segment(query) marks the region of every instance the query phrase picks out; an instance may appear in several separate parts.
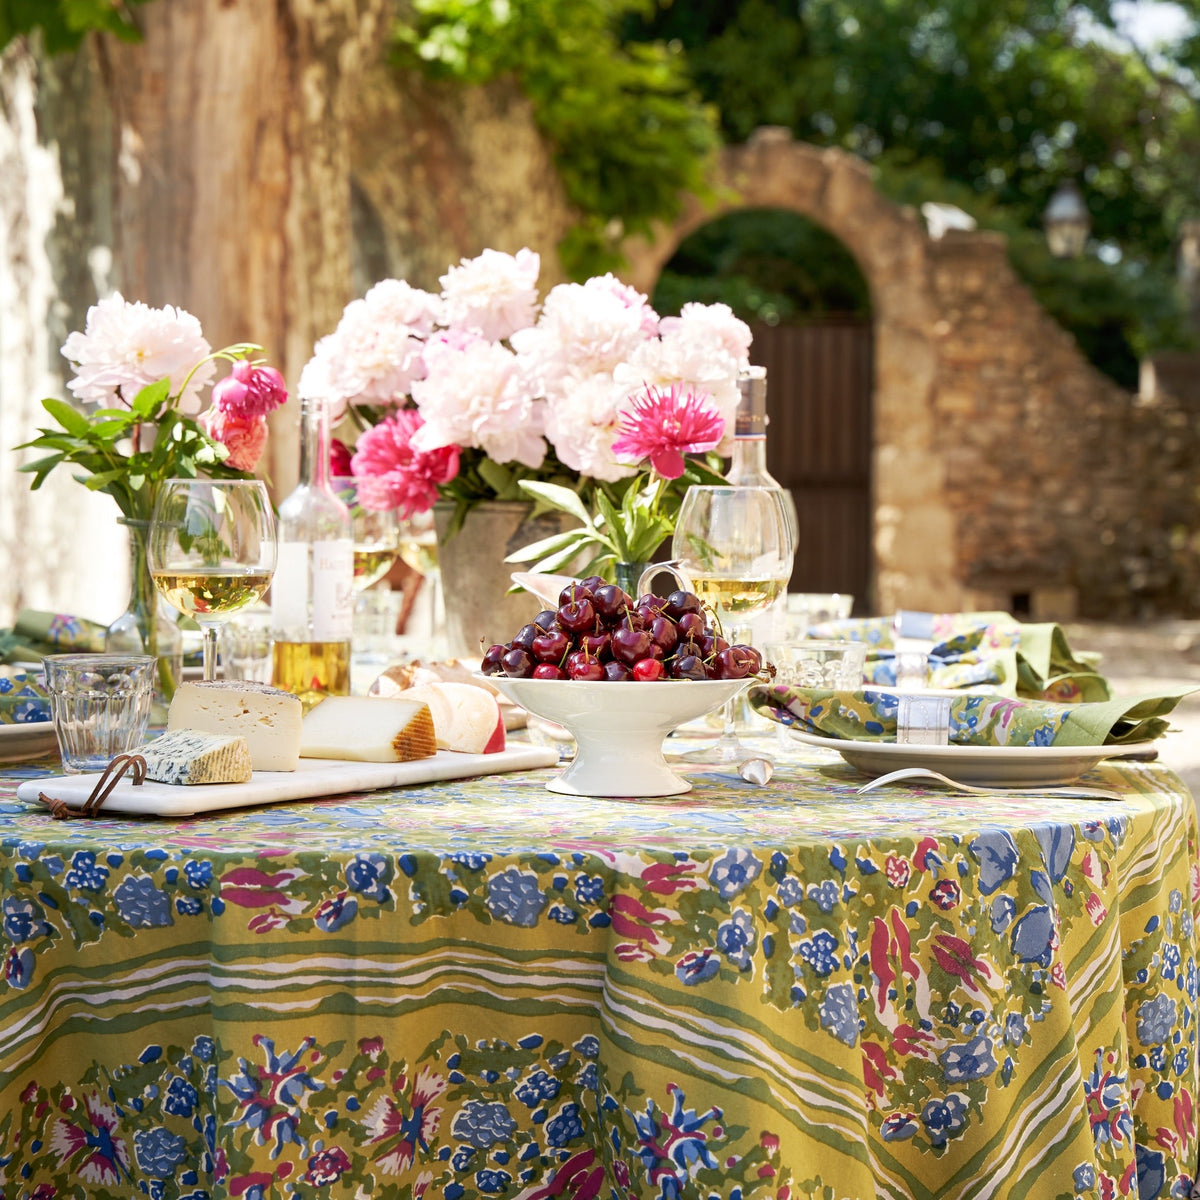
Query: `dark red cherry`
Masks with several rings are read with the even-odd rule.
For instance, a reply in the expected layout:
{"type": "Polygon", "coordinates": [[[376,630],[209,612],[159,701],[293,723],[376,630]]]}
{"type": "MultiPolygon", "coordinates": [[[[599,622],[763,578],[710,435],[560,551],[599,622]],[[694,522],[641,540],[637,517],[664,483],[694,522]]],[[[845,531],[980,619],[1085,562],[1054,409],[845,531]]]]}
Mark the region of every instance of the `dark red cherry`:
{"type": "Polygon", "coordinates": [[[596,618],[595,611],[590,598],[585,598],[564,603],[558,610],[558,622],[563,629],[577,634],[591,631],[595,625],[596,618]]]}
{"type": "Polygon", "coordinates": [[[696,637],[704,636],[705,630],[705,624],[702,614],[688,612],[683,614],[678,618],[677,625],[681,634],[696,637]]]}
{"type": "Polygon", "coordinates": [[[579,638],[579,648],[602,662],[611,658],[611,637],[608,632],[594,634],[586,634],[579,638]]]}
{"type": "Polygon", "coordinates": [[[701,639],[701,650],[705,658],[712,658],[724,650],[728,648],[729,644],[723,637],[714,634],[706,636],[701,639]]]}
{"type": "Polygon", "coordinates": [[[538,613],[532,622],[541,629],[547,631],[557,627],[557,610],[546,609],[538,613]]]}
{"type": "Polygon", "coordinates": [[[501,662],[504,674],[512,678],[531,678],[535,665],[535,660],[528,650],[515,646],[503,655],[501,662]]]}
{"type": "Polygon", "coordinates": [[[503,669],[502,662],[503,655],[511,648],[507,645],[493,644],[484,652],[481,670],[484,675],[491,675],[501,673],[503,669]]]}
{"type": "Polygon", "coordinates": [[[579,581],[579,586],[586,588],[590,592],[594,595],[597,589],[605,585],[604,578],[594,574],[584,578],[579,581]]]}
{"type": "Polygon", "coordinates": [[[613,657],[630,666],[647,656],[652,640],[649,634],[643,630],[637,630],[621,627],[613,632],[611,640],[613,657]]]}
{"type": "Polygon", "coordinates": [[[628,681],[633,678],[631,670],[625,664],[615,660],[610,660],[602,665],[604,679],[610,681],[628,681]]]}
{"type": "Polygon", "coordinates": [[[702,659],[694,654],[684,654],[676,657],[673,661],[671,673],[675,679],[704,680],[708,677],[706,668],[702,659]]]}
{"type": "Polygon", "coordinates": [[[674,622],[665,616],[661,616],[654,619],[650,627],[649,632],[653,642],[661,648],[668,655],[674,651],[679,641],[679,631],[674,622]]]}
{"type": "Polygon", "coordinates": [[[557,629],[542,632],[535,638],[529,648],[536,659],[543,663],[559,663],[571,648],[571,639],[563,630],[557,629]]]}
{"type": "Polygon", "coordinates": [[[741,655],[735,647],[727,647],[716,654],[714,666],[719,678],[732,680],[745,678],[750,672],[750,660],[741,655]]]}
{"type": "Polygon", "coordinates": [[[635,663],[632,669],[634,679],[640,681],[656,681],[664,678],[664,667],[662,661],[652,658],[645,658],[635,663]]]}
{"type": "Polygon", "coordinates": [[[511,644],[515,647],[528,650],[530,649],[534,640],[542,630],[536,625],[531,623],[523,626],[513,638],[511,644]]]}
{"type": "Polygon", "coordinates": [[[762,657],[759,651],[753,647],[745,644],[734,644],[730,648],[748,661],[750,665],[749,674],[755,674],[762,669],[762,657]]]}
{"type": "Polygon", "coordinates": [[[567,674],[561,667],[549,662],[541,662],[533,670],[532,678],[536,679],[553,680],[567,679],[567,674]]]}
{"type": "Polygon", "coordinates": [[[593,593],[592,603],[596,612],[603,621],[610,624],[616,623],[624,614],[626,610],[626,596],[623,590],[614,584],[604,584],[593,593]]]}
{"type": "Polygon", "coordinates": [[[585,681],[599,681],[605,679],[603,667],[596,659],[578,652],[568,658],[568,673],[571,679],[585,681]]]}
{"type": "Polygon", "coordinates": [[[665,611],[668,616],[677,619],[686,613],[695,613],[699,614],[702,610],[701,602],[695,594],[684,590],[677,590],[670,593],[665,602],[665,611]]]}
{"type": "Polygon", "coordinates": [[[579,583],[573,582],[562,589],[558,597],[560,609],[565,605],[575,602],[592,599],[592,593],[590,589],[584,587],[579,583]]]}

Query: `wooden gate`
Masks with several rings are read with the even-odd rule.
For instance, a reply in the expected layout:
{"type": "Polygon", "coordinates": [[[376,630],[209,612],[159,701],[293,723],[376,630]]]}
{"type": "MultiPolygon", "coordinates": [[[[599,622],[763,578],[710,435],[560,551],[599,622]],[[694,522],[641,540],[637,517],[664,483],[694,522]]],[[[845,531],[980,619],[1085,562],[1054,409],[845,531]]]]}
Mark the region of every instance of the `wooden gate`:
{"type": "Polygon", "coordinates": [[[799,543],[790,591],[849,593],[854,595],[856,613],[869,611],[873,577],[870,464],[872,452],[873,335],[870,321],[843,320],[802,326],[753,326],[752,362],[767,368],[768,468],[774,477],[793,494],[799,516],[799,543]]]}

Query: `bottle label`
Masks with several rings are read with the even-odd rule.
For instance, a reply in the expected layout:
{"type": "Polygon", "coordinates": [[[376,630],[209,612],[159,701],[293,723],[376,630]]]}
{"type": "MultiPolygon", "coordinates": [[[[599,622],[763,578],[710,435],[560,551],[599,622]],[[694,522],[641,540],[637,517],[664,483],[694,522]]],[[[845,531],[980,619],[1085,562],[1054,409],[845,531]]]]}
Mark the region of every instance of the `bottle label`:
{"type": "Polygon", "coordinates": [[[353,615],[353,542],[348,539],[312,542],[279,542],[275,574],[272,581],[272,624],[276,639],[299,641],[336,642],[351,640],[353,615]]]}
{"type": "Polygon", "coordinates": [[[350,641],[352,634],[353,612],[353,542],[348,539],[312,543],[312,631],[314,641],[350,641]]]}

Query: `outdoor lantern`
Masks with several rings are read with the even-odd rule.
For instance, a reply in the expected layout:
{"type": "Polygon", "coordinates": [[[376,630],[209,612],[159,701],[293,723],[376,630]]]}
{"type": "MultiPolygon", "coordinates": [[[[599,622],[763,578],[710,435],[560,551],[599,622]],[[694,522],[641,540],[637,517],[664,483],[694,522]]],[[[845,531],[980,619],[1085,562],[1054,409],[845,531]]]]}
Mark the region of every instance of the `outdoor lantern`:
{"type": "Polygon", "coordinates": [[[1071,181],[1064,181],[1058,187],[1049,201],[1043,217],[1047,243],[1052,255],[1057,258],[1077,258],[1084,250],[1091,227],[1090,215],[1079,188],[1071,181]]]}

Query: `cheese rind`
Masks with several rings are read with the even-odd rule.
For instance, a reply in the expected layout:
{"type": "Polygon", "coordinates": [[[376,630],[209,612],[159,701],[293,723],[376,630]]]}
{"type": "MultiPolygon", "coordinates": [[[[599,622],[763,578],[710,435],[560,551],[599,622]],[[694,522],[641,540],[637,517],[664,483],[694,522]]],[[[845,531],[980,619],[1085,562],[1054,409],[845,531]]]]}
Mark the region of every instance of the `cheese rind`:
{"type": "Polygon", "coordinates": [[[474,754],[501,752],[506,747],[505,727],[498,703],[492,694],[472,684],[449,682],[435,682],[412,687],[399,694],[403,698],[426,701],[432,713],[438,748],[474,754]]]}
{"type": "Polygon", "coordinates": [[[301,757],[374,762],[403,762],[433,756],[437,749],[433,718],[427,703],[399,698],[383,699],[364,697],[328,696],[307,714],[302,721],[301,757]]]}
{"type": "Polygon", "coordinates": [[[250,780],[252,772],[251,756],[245,737],[187,729],[169,730],[136,751],[145,760],[147,778],[161,783],[184,785],[224,783],[243,783],[250,780]]]}
{"type": "Polygon", "coordinates": [[[291,693],[256,681],[185,681],[178,688],[170,706],[167,730],[182,728],[244,737],[248,745],[254,771],[295,771],[299,764],[303,707],[299,698],[291,693]]]}

